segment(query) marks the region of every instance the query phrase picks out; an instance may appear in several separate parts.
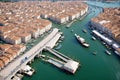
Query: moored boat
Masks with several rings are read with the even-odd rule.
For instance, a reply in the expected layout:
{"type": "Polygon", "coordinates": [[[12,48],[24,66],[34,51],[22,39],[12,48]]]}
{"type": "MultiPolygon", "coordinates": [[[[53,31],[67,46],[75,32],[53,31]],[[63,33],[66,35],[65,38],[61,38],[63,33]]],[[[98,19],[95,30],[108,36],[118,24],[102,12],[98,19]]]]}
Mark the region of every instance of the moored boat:
{"type": "Polygon", "coordinates": [[[91,46],[85,41],[85,39],[76,34],[75,35],[76,39],[84,46],[87,47],[91,46]]]}
{"type": "Polygon", "coordinates": [[[97,39],[93,36],[92,35],[92,40],[96,40],[97,39]]]}
{"type": "Polygon", "coordinates": [[[109,55],[111,55],[111,53],[107,50],[105,50],[105,53],[109,55]]]}
{"type": "Polygon", "coordinates": [[[115,50],[114,52],[118,55],[120,56],[120,53],[119,52],[115,50]]]}
{"type": "Polygon", "coordinates": [[[60,44],[54,49],[58,50],[63,46],[60,44]]]}

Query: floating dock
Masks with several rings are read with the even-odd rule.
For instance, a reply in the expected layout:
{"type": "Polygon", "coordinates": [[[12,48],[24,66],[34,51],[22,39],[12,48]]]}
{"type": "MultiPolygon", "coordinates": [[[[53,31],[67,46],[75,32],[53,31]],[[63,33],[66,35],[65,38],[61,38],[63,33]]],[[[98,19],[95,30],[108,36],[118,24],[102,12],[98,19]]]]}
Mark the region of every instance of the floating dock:
{"type": "Polygon", "coordinates": [[[52,58],[53,59],[49,59],[48,62],[58,67],[58,68],[62,68],[62,67],[65,63],[62,62],[56,59],[52,58]]]}
{"type": "Polygon", "coordinates": [[[64,61],[61,61],[57,59],[51,58],[51,56],[49,60],[48,58],[48,62],[56,66],[57,67],[67,71],[73,74],[74,74],[79,66],[79,62],[77,62],[73,60],[65,55],[51,48],[47,47],[44,49],[48,51],[51,53],[62,60],[64,61]]]}

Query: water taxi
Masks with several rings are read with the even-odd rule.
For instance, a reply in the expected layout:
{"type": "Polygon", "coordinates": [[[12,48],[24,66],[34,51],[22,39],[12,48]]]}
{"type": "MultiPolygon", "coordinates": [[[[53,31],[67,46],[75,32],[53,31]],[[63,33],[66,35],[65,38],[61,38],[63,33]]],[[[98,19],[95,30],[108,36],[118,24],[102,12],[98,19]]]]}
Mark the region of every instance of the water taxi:
{"type": "Polygon", "coordinates": [[[111,53],[107,50],[105,50],[105,53],[109,55],[111,55],[111,53]]]}
{"type": "Polygon", "coordinates": [[[87,33],[87,30],[85,29],[81,30],[85,33],[87,33]]]}
{"type": "Polygon", "coordinates": [[[54,49],[58,50],[63,46],[60,44],[54,49]]]}
{"type": "Polygon", "coordinates": [[[96,40],[97,39],[93,36],[92,35],[92,40],[96,40]]]}
{"type": "Polygon", "coordinates": [[[84,46],[87,47],[91,46],[85,41],[85,39],[76,34],[75,35],[76,39],[84,46]]]}

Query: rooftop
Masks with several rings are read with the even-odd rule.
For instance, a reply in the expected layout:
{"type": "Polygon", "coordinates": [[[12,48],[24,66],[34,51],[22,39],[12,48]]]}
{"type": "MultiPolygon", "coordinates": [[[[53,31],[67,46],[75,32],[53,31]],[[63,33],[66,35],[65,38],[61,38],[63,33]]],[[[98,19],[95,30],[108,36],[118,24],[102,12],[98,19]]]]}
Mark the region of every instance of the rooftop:
{"type": "Polygon", "coordinates": [[[93,21],[101,24],[102,26],[103,24],[103,28],[104,27],[111,31],[114,36],[116,39],[120,38],[120,15],[119,17],[120,12],[120,8],[105,8],[103,13],[99,14],[97,17],[90,19],[93,21]]]}

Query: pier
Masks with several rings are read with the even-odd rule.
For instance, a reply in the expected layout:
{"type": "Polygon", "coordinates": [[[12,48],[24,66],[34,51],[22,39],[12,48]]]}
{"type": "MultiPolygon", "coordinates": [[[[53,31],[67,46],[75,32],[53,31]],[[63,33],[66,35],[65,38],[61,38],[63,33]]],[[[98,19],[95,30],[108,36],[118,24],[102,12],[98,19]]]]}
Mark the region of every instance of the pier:
{"type": "Polygon", "coordinates": [[[62,68],[62,67],[65,63],[53,58],[51,58],[47,61],[50,63],[58,67],[58,68],[62,68]]]}
{"type": "Polygon", "coordinates": [[[60,59],[64,61],[61,61],[57,59],[49,57],[49,59],[47,61],[52,64],[59,68],[60,68],[69,72],[73,74],[74,74],[79,66],[79,62],[77,62],[73,60],[65,55],[49,47],[46,47],[45,50],[49,51],[49,52],[59,58],[60,59]]]}
{"type": "Polygon", "coordinates": [[[57,57],[61,59],[66,62],[69,60],[73,60],[72,59],[68,57],[65,55],[64,55],[61,53],[51,48],[47,47],[45,49],[50,52],[57,57]]]}

